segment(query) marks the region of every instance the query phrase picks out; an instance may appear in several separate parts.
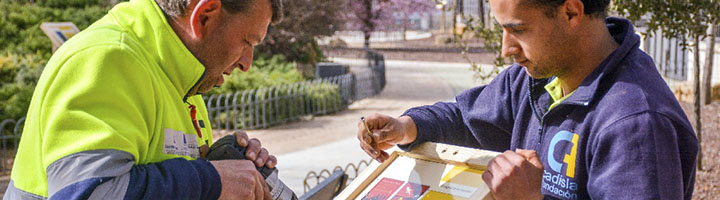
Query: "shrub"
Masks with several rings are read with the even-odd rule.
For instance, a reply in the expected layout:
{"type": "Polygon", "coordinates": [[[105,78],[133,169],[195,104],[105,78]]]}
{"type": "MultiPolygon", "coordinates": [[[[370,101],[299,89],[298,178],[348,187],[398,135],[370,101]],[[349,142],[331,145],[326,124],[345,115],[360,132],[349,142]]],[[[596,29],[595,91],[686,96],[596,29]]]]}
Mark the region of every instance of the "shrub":
{"type": "Polygon", "coordinates": [[[274,57],[268,58],[261,56],[257,57],[253,62],[251,69],[247,72],[236,70],[229,76],[225,76],[225,81],[223,85],[210,91],[207,95],[229,93],[263,87],[267,87],[284,84],[296,83],[304,80],[301,74],[297,70],[294,63],[286,61],[284,56],[280,55],[275,55],[274,57]]]}
{"type": "Polygon", "coordinates": [[[32,94],[38,79],[47,61],[39,56],[32,54],[21,55],[17,54],[7,54],[7,56],[0,56],[0,119],[18,119],[25,116],[27,112],[32,94]]]}
{"type": "Polygon", "coordinates": [[[307,81],[302,83],[282,85],[261,88],[222,95],[217,95],[209,98],[212,102],[208,103],[211,107],[210,114],[214,120],[212,125],[216,128],[235,127],[242,129],[257,128],[262,128],[290,121],[298,120],[301,116],[332,113],[340,110],[344,107],[338,86],[334,84],[320,81],[307,81]]]}
{"type": "MultiPolygon", "coordinates": [[[[229,123],[238,123],[238,128],[265,127],[291,120],[297,120],[301,115],[330,113],[342,109],[342,99],[337,85],[318,80],[302,82],[303,78],[297,70],[294,63],[286,61],[284,56],[277,55],[270,58],[259,56],[253,63],[253,68],[247,72],[234,71],[231,75],[226,77],[225,82],[221,87],[213,89],[206,95],[208,103],[214,126],[221,125],[223,129],[227,124],[229,117],[237,116],[237,121],[229,123]],[[233,102],[239,103],[236,108],[228,110],[222,109],[232,106],[233,102]],[[230,105],[226,105],[227,99],[230,105]]],[[[231,128],[233,124],[229,124],[231,128]]]]}
{"type": "MultiPolygon", "coordinates": [[[[37,4],[27,3],[20,3],[13,1],[0,1],[0,16],[0,47],[4,47],[0,52],[11,52],[19,54],[36,54],[45,59],[49,58],[52,52],[51,48],[52,44],[39,27],[44,22],[72,22],[81,30],[87,28],[90,24],[99,19],[106,14],[109,8],[105,6],[88,4],[82,7],[70,7],[56,8],[43,6],[41,2],[46,2],[50,5],[55,5],[49,1],[41,1],[37,4]]],[[[75,0],[74,2],[91,2],[75,0]]]]}

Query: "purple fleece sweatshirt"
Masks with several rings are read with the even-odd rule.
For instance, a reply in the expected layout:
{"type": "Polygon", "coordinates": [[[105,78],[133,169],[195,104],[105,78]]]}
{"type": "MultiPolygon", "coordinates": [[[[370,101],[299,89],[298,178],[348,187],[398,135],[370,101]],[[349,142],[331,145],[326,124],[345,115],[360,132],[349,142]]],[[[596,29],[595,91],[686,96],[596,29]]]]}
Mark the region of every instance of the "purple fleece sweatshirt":
{"type": "Polygon", "coordinates": [[[606,22],[608,29],[620,46],[609,56],[586,78],[572,95],[548,112],[552,99],[544,88],[552,79],[533,79],[517,63],[500,73],[490,84],[465,91],[456,97],[456,102],[444,102],[410,109],[403,114],[411,117],[417,125],[418,135],[414,143],[400,147],[407,149],[426,141],[438,142],[499,151],[520,149],[529,149],[537,151],[544,166],[541,192],[548,199],[691,199],[694,184],[696,156],[698,151],[697,139],[689,122],[674,96],[658,72],[651,58],[639,49],[640,39],[633,31],[633,25],[625,19],[607,18],[606,22]]]}

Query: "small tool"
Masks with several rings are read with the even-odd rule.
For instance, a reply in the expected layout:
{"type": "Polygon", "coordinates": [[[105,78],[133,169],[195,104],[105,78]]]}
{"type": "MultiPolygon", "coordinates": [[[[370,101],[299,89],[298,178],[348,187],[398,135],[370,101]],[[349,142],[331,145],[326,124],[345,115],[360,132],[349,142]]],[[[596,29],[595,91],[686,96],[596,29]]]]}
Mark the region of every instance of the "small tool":
{"type": "MultiPolygon", "coordinates": [[[[362,119],[361,120],[366,129],[368,133],[369,138],[370,136],[370,140],[369,142],[370,144],[373,148],[377,146],[376,145],[371,131],[370,130],[370,129],[365,120],[364,116],[360,118],[362,119]]],[[[376,154],[378,153],[374,151],[376,154]]]]}

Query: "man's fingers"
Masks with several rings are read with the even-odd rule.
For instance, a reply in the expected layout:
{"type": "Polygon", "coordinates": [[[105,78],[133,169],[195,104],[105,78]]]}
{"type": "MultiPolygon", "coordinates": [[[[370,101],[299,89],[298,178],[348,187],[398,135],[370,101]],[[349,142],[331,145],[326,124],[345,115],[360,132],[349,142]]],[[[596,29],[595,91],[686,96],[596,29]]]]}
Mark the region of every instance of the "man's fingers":
{"type": "Polygon", "coordinates": [[[237,131],[233,131],[233,133],[236,137],[237,143],[242,147],[246,147],[248,144],[248,136],[246,132],[241,130],[235,130],[237,131]]]}
{"type": "Polygon", "coordinates": [[[489,166],[483,174],[482,173],[482,178],[484,182],[488,185],[488,188],[492,188],[492,185],[490,184],[493,184],[492,180],[493,176],[492,172],[489,170],[489,166]]]}
{"type": "Polygon", "coordinates": [[[275,168],[275,167],[277,163],[277,158],[275,156],[271,155],[270,155],[268,159],[268,161],[267,161],[265,166],[269,168],[275,168]]]}
{"type": "Polygon", "coordinates": [[[361,141],[360,145],[363,150],[370,156],[374,159],[377,157],[378,153],[378,151],[372,148],[369,144],[362,142],[361,141]]]}
{"type": "Polygon", "coordinates": [[[526,161],[525,157],[513,151],[507,150],[502,154],[508,161],[513,166],[518,166],[522,163],[526,161]]]}
{"type": "Polygon", "coordinates": [[[389,158],[389,154],[383,150],[392,148],[398,141],[391,141],[396,139],[394,135],[390,134],[395,130],[391,127],[387,127],[394,119],[392,117],[375,113],[368,116],[364,117],[364,122],[362,121],[358,122],[358,139],[359,139],[361,148],[374,159],[381,162],[389,158]]]}
{"type": "Polygon", "coordinates": [[[258,139],[254,138],[248,140],[248,144],[246,148],[246,155],[245,155],[247,159],[252,160],[254,161],[257,157],[261,150],[261,143],[258,139]]]}
{"type": "Polygon", "coordinates": [[[257,159],[255,159],[255,163],[256,167],[260,167],[264,166],[269,156],[269,152],[264,148],[262,148],[258,155],[257,159]]]}
{"type": "Polygon", "coordinates": [[[265,189],[265,199],[272,199],[272,196],[270,196],[270,188],[267,187],[267,184],[263,184],[263,188],[265,189]]]}
{"type": "Polygon", "coordinates": [[[258,178],[259,174],[256,174],[255,177],[255,184],[254,199],[259,200],[263,200],[264,198],[265,189],[262,187],[267,187],[264,182],[263,182],[258,178]]]}
{"type": "Polygon", "coordinates": [[[202,158],[206,158],[208,153],[209,153],[210,149],[207,144],[205,145],[204,145],[199,148],[200,154],[200,155],[202,158]]]}
{"type": "Polygon", "coordinates": [[[516,152],[521,155],[532,164],[536,167],[542,169],[544,168],[540,159],[536,151],[533,150],[517,149],[516,152]]]}
{"type": "Polygon", "coordinates": [[[505,173],[505,167],[507,166],[511,166],[511,163],[506,156],[505,153],[499,155],[494,158],[492,163],[494,163],[495,164],[494,169],[495,171],[492,173],[497,175],[500,172],[505,173]]]}
{"type": "MultiPolygon", "coordinates": [[[[265,182],[264,183],[264,178],[263,181],[261,183],[263,190],[264,191],[262,196],[264,197],[262,198],[269,200],[273,198],[271,197],[269,188],[265,182]]],[[[258,196],[260,196],[259,194],[258,196]]]]}
{"type": "Polygon", "coordinates": [[[387,152],[383,151],[381,151],[379,157],[380,160],[378,161],[383,162],[389,158],[389,154],[387,152]]]}
{"type": "Polygon", "coordinates": [[[496,186],[497,180],[494,180],[500,177],[499,176],[494,174],[496,173],[500,174],[499,173],[501,172],[500,167],[497,162],[497,160],[500,155],[498,155],[489,162],[485,171],[482,176],[483,180],[485,181],[488,186],[489,189],[494,192],[496,190],[496,186]]]}
{"type": "Polygon", "coordinates": [[[379,149],[378,150],[377,146],[373,146],[372,139],[369,134],[367,134],[360,136],[364,139],[361,140],[361,146],[365,148],[366,150],[370,150],[367,152],[370,153],[372,157],[377,157],[379,149]]]}
{"type": "Polygon", "coordinates": [[[530,159],[532,157],[538,157],[537,152],[533,150],[521,149],[516,149],[516,153],[521,155],[527,159],[530,159]]]}

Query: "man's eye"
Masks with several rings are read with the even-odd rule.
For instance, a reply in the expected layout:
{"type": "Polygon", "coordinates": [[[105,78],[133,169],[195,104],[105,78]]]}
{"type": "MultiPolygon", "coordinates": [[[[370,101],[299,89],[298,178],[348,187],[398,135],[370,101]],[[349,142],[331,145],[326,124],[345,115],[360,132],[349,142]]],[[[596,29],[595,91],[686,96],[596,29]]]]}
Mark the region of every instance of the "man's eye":
{"type": "Polygon", "coordinates": [[[512,32],[516,34],[521,34],[525,31],[524,30],[516,29],[512,29],[512,32]]]}

